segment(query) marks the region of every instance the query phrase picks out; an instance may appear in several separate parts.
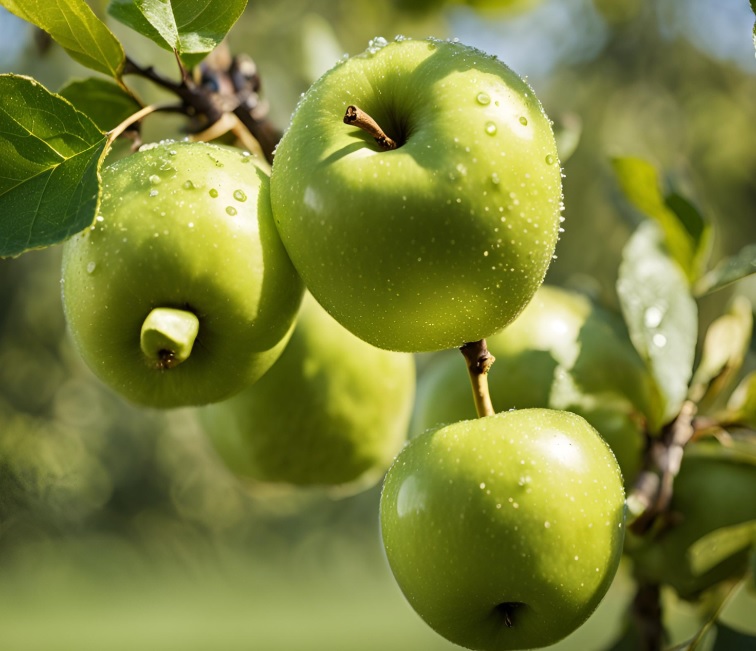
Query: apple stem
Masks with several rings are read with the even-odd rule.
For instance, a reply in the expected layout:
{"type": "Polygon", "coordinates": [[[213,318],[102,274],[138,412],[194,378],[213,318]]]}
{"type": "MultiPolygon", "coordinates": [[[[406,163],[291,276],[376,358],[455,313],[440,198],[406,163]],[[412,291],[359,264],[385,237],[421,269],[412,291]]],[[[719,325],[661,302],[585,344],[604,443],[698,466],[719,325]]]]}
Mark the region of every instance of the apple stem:
{"type": "Polygon", "coordinates": [[[158,369],[167,370],[177,366],[188,359],[190,355],[199,330],[199,321],[196,315],[186,310],[167,308],[155,308],[148,315],[142,325],[140,339],[141,349],[146,356],[158,369]]]}
{"type": "Polygon", "coordinates": [[[397,148],[397,143],[387,135],[372,117],[353,104],[347,107],[343,120],[345,124],[356,126],[362,129],[371,135],[382,148],[386,150],[392,150],[397,148]]]}
{"type": "Polygon", "coordinates": [[[460,349],[466,361],[473,392],[474,400],[478,417],[490,416],[495,414],[490,396],[488,384],[488,372],[496,358],[488,351],[485,339],[463,345],[460,349]]]}

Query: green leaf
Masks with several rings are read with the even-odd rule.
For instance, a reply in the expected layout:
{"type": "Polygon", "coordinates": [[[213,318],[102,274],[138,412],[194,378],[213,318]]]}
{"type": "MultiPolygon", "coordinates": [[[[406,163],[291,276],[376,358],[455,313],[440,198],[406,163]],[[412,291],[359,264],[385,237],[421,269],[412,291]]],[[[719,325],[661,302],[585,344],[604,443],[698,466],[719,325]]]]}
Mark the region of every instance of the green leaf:
{"type": "Polygon", "coordinates": [[[756,651],[756,637],[738,631],[719,623],[716,630],[716,639],[711,651],[756,651]]]}
{"type": "Polygon", "coordinates": [[[756,429],[756,371],[753,371],[744,378],[735,390],[730,398],[727,406],[731,414],[731,418],[735,421],[756,429]]]}
{"type": "Polygon", "coordinates": [[[84,0],[0,0],[0,4],[14,14],[38,27],[49,34],[75,60],[87,67],[115,78],[120,78],[125,60],[125,54],[119,41],[101,20],[94,13],[84,0]]]}
{"type": "Polygon", "coordinates": [[[88,115],[102,131],[109,131],[142,108],[135,98],[118,85],[105,79],[95,77],[82,80],[73,80],[62,87],[57,93],[72,103],[76,109],[88,115]]]}
{"type": "MultiPolygon", "coordinates": [[[[664,247],[661,230],[652,222],[643,222],[625,245],[617,283],[617,290],[621,307],[633,344],[648,365],[662,396],[662,422],[667,422],[677,415],[688,391],[688,383],[691,377],[697,337],[697,306],[690,293],[686,277],[664,247]]],[[[657,427],[662,423],[650,424],[657,427]]]]}
{"type": "Polygon", "coordinates": [[[220,43],[245,9],[248,0],[112,0],[108,8],[109,13],[116,19],[152,40],[164,49],[177,52],[186,66],[190,68],[194,66],[220,43]]]}
{"type": "Polygon", "coordinates": [[[756,272],[756,244],[748,244],[737,253],[720,261],[715,267],[704,275],[695,285],[695,294],[698,296],[713,292],[756,272]]]}
{"type": "Polygon", "coordinates": [[[107,143],[106,137],[87,116],[76,110],[68,101],[50,92],[31,78],[13,75],[0,75],[0,97],[4,98],[0,106],[0,257],[15,256],[27,250],[57,243],[90,225],[94,219],[99,199],[99,164],[107,143]]]}
{"type": "Polygon", "coordinates": [[[663,231],[665,243],[671,255],[684,271],[691,284],[698,279],[704,267],[709,251],[711,240],[711,226],[690,201],[675,192],[663,193],[659,173],[653,165],[642,159],[627,157],[613,159],[612,163],[624,194],[635,207],[657,222],[663,231]]]}
{"type": "Polygon", "coordinates": [[[744,463],[756,466],[756,432],[746,429],[730,428],[725,436],[712,440],[698,442],[694,445],[687,447],[685,453],[686,458],[707,458],[724,460],[736,463],[744,463]]]}
{"type": "Polygon", "coordinates": [[[704,536],[691,545],[687,552],[693,574],[699,576],[710,570],[733,555],[756,544],[756,520],[715,530],[704,536]]]}
{"type": "Polygon", "coordinates": [[[727,313],[719,317],[710,325],[705,338],[700,362],[693,377],[689,397],[699,403],[709,403],[726,389],[741,367],[749,348],[753,329],[753,313],[750,301],[743,296],[736,296],[727,313]]]}

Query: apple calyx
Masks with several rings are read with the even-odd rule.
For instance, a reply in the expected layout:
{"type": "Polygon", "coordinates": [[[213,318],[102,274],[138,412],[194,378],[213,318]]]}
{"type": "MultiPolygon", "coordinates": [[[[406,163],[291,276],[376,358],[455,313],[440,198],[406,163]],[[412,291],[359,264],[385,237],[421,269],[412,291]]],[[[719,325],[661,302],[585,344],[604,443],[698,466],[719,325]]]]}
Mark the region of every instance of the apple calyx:
{"type": "Polygon", "coordinates": [[[459,349],[465,358],[472,387],[476,410],[478,417],[490,416],[495,414],[489,391],[487,375],[496,358],[488,351],[485,338],[478,341],[466,343],[459,349]]]}
{"type": "Polygon", "coordinates": [[[199,320],[195,314],[186,310],[160,307],[152,310],[144,321],[141,329],[140,340],[141,349],[148,359],[159,369],[172,369],[188,359],[190,355],[199,330],[199,320]]]}
{"type": "Polygon", "coordinates": [[[343,120],[345,124],[356,126],[362,129],[374,137],[377,143],[385,150],[392,150],[397,148],[398,144],[393,139],[388,136],[372,117],[353,104],[347,107],[343,120]]]}
{"type": "Polygon", "coordinates": [[[514,615],[516,611],[525,606],[525,604],[518,602],[502,602],[493,608],[502,619],[507,628],[512,628],[514,625],[514,615]]]}

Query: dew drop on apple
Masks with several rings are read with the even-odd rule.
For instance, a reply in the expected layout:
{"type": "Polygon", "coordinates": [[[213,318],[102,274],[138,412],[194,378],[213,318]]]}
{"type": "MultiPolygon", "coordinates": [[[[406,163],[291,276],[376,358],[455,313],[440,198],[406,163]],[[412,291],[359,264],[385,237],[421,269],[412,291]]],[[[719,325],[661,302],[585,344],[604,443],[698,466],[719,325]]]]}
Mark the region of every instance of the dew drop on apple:
{"type": "Polygon", "coordinates": [[[522,115],[519,119],[520,124],[524,126],[527,126],[528,122],[527,118],[523,116],[522,115]]]}
{"type": "Polygon", "coordinates": [[[86,269],[87,273],[91,274],[95,271],[96,267],[96,262],[92,261],[91,261],[87,263],[86,269]]]}
{"type": "Polygon", "coordinates": [[[547,165],[553,165],[556,161],[555,157],[550,154],[546,156],[545,161],[547,165]]]}
{"type": "Polygon", "coordinates": [[[500,179],[499,175],[495,172],[491,174],[491,182],[495,185],[499,185],[500,183],[500,179]]]}
{"type": "Polygon", "coordinates": [[[154,189],[152,189],[149,194],[150,197],[154,197],[158,195],[158,190],[154,189]]]}
{"type": "Polygon", "coordinates": [[[217,189],[213,188],[209,190],[209,195],[213,198],[217,198],[219,195],[217,189]]]}
{"type": "Polygon", "coordinates": [[[490,104],[491,99],[489,95],[487,93],[483,92],[479,92],[476,97],[476,100],[479,104],[484,106],[490,104]]]}
{"type": "Polygon", "coordinates": [[[157,185],[161,183],[161,179],[159,175],[154,174],[149,177],[149,182],[153,185],[157,185]]]}
{"type": "Polygon", "coordinates": [[[237,215],[237,209],[232,206],[227,206],[225,210],[225,211],[229,216],[233,216],[237,215]]]}
{"type": "Polygon", "coordinates": [[[490,121],[486,123],[485,128],[485,132],[489,135],[494,136],[497,132],[497,128],[496,124],[490,121]]]}
{"type": "Polygon", "coordinates": [[[242,189],[238,189],[233,192],[233,196],[237,201],[242,202],[246,201],[247,200],[247,196],[242,189]]]}

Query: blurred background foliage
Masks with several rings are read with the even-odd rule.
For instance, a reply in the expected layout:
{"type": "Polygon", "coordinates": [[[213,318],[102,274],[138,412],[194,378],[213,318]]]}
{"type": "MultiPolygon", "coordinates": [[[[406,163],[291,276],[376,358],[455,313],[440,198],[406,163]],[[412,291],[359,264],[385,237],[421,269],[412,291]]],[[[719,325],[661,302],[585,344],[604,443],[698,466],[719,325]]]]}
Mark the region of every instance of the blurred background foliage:
{"type": "MultiPolygon", "coordinates": [[[[390,576],[380,544],[377,518],[379,487],[352,497],[244,486],[225,470],[203,439],[191,409],[164,413],[134,408],[103,387],[80,362],[68,338],[60,304],[58,247],[0,262],[0,648],[10,650],[115,649],[332,649],[450,649],[410,611],[390,576]]],[[[612,307],[620,250],[639,218],[620,195],[609,161],[613,155],[637,155],[654,162],[715,224],[714,260],[756,240],[756,146],[756,66],[752,38],[753,17],[747,0],[479,0],[456,4],[430,0],[249,0],[247,11],[228,37],[232,53],[247,52],[258,65],[272,120],[283,130],[301,93],[342,55],[360,53],[374,36],[454,37],[498,56],[530,81],[561,134],[564,157],[565,230],[548,281],[582,288],[612,307]]],[[[89,75],[28,25],[0,9],[0,70],[32,75],[54,91],[71,78],[89,75]]],[[[616,636],[633,589],[624,569],[604,604],[586,626],[560,645],[559,649],[604,650],[616,636]]],[[[132,58],[174,75],[173,57],[110,21],[132,58]]],[[[734,291],[756,297],[756,285],[748,280],[702,300],[701,325],[713,319],[734,291]]],[[[696,608],[674,602],[668,618],[675,638],[684,639],[696,630],[696,608]]],[[[176,117],[153,116],[146,123],[145,140],[182,136],[176,117]]],[[[135,83],[148,102],[160,97],[155,89],[135,83]]],[[[106,0],[91,0],[92,7],[105,17],[106,0]]],[[[737,620],[737,602],[728,617],[737,620]]]]}

